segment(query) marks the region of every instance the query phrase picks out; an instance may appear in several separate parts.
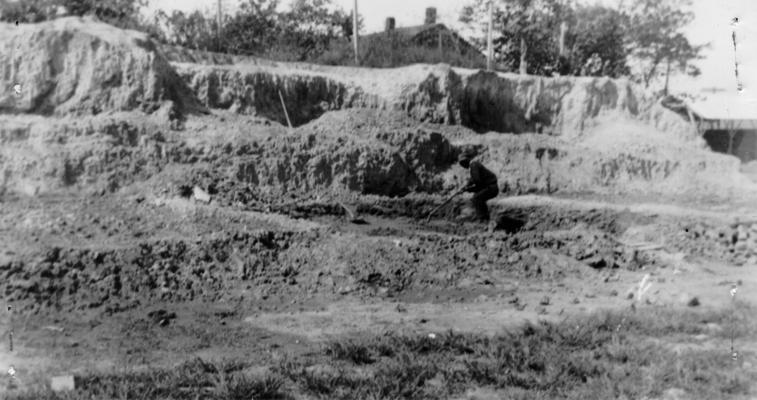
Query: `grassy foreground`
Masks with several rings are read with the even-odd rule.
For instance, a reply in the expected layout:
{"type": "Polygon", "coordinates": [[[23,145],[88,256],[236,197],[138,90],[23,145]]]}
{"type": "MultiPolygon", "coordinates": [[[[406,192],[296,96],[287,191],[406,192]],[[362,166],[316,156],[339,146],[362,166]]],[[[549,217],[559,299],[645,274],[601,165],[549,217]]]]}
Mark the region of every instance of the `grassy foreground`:
{"type": "MultiPolygon", "coordinates": [[[[99,373],[78,377],[76,392],[54,393],[44,387],[12,395],[10,399],[272,399],[317,398],[330,399],[418,399],[461,398],[472,389],[485,388],[498,398],[519,399],[627,399],[658,398],[670,388],[684,389],[687,398],[704,399],[735,398],[754,395],[755,369],[743,368],[743,360],[733,361],[729,353],[731,330],[737,339],[753,340],[756,330],[753,308],[740,304],[735,310],[711,311],[678,311],[659,309],[596,313],[588,316],[569,318],[561,322],[530,324],[493,336],[450,332],[433,335],[404,336],[390,333],[329,342],[310,355],[298,358],[286,357],[262,372],[250,372],[255,360],[235,360],[212,363],[196,359],[172,369],[111,374],[99,373]]],[[[751,361],[755,354],[741,354],[751,361]]]]}

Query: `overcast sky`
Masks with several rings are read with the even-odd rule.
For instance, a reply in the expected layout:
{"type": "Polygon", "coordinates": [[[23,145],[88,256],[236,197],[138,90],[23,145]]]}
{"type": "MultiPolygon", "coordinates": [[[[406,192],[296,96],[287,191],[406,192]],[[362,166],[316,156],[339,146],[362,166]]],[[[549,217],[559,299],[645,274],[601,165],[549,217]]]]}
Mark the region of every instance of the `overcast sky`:
{"type": "MultiPolygon", "coordinates": [[[[757,98],[757,2],[753,0],[694,0],[693,10],[697,19],[685,30],[691,41],[696,44],[709,42],[712,46],[704,52],[706,58],[698,62],[703,75],[693,81],[686,79],[678,79],[672,82],[673,89],[680,88],[686,90],[714,87],[720,87],[735,92],[737,85],[735,74],[735,54],[731,39],[732,31],[736,29],[739,66],[739,74],[745,90],[740,97],[757,98]],[[738,17],[740,22],[735,27],[732,23],[733,17],[738,17]]],[[[386,17],[393,16],[398,27],[417,25],[423,22],[426,7],[437,7],[438,20],[453,28],[460,28],[458,20],[460,9],[468,2],[464,0],[359,0],[359,13],[363,16],[367,32],[382,30],[386,17]]],[[[150,0],[152,10],[159,8],[171,10],[215,9],[216,0],[150,0]]],[[[332,0],[346,10],[351,10],[354,0],[332,0]]],[[[232,10],[239,0],[223,0],[225,10],[232,10]]],[[[598,0],[602,4],[613,5],[619,0],[598,0]]],[[[283,0],[286,5],[290,2],[283,0]]]]}

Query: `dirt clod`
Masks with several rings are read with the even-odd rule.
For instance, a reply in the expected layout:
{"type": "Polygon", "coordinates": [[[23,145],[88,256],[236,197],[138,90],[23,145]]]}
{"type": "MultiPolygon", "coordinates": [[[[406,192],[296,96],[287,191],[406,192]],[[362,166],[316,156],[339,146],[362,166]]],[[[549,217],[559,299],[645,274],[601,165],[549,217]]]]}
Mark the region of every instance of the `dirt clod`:
{"type": "Polygon", "coordinates": [[[162,326],[167,326],[171,321],[177,317],[176,313],[167,311],[163,309],[152,311],[147,314],[147,315],[150,320],[155,324],[162,326]]]}

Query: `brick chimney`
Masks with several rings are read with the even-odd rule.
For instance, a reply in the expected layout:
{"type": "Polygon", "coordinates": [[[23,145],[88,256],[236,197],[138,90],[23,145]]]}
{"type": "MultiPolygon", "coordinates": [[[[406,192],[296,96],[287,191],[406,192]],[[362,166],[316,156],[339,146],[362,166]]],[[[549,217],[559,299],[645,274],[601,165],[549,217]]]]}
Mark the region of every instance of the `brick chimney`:
{"type": "Polygon", "coordinates": [[[391,17],[387,17],[385,23],[385,32],[390,32],[394,30],[395,28],[395,18],[391,17]]]}
{"type": "Polygon", "coordinates": [[[429,7],[426,9],[425,24],[427,25],[436,24],[437,11],[435,7],[429,7]]]}

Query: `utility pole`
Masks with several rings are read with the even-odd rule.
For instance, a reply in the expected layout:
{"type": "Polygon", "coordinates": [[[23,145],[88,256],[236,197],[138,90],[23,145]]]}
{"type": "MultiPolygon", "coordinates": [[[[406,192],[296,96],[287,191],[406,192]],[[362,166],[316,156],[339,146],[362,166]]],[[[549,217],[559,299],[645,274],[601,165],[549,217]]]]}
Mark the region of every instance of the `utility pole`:
{"type": "Polygon", "coordinates": [[[221,36],[222,14],[222,0],[217,0],[217,44],[216,51],[220,53],[221,47],[221,36]]]}
{"type": "MultiPolygon", "coordinates": [[[[527,64],[528,44],[525,37],[524,37],[522,31],[520,34],[520,56],[519,75],[527,75],[527,64]]],[[[532,7],[528,13],[528,22],[529,24],[533,22],[534,9],[532,7]]]]}
{"type": "Polygon", "coordinates": [[[489,17],[487,39],[487,71],[491,71],[493,62],[493,38],[492,40],[493,32],[492,34],[493,26],[493,0],[489,0],[489,17]]]}
{"type": "Polygon", "coordinates": [[[355,58],[355,64],[359,66],[358,49],[359,49],[358,44],[358,0],[354,0],[353,21],[353,42],[355,58]]]}

